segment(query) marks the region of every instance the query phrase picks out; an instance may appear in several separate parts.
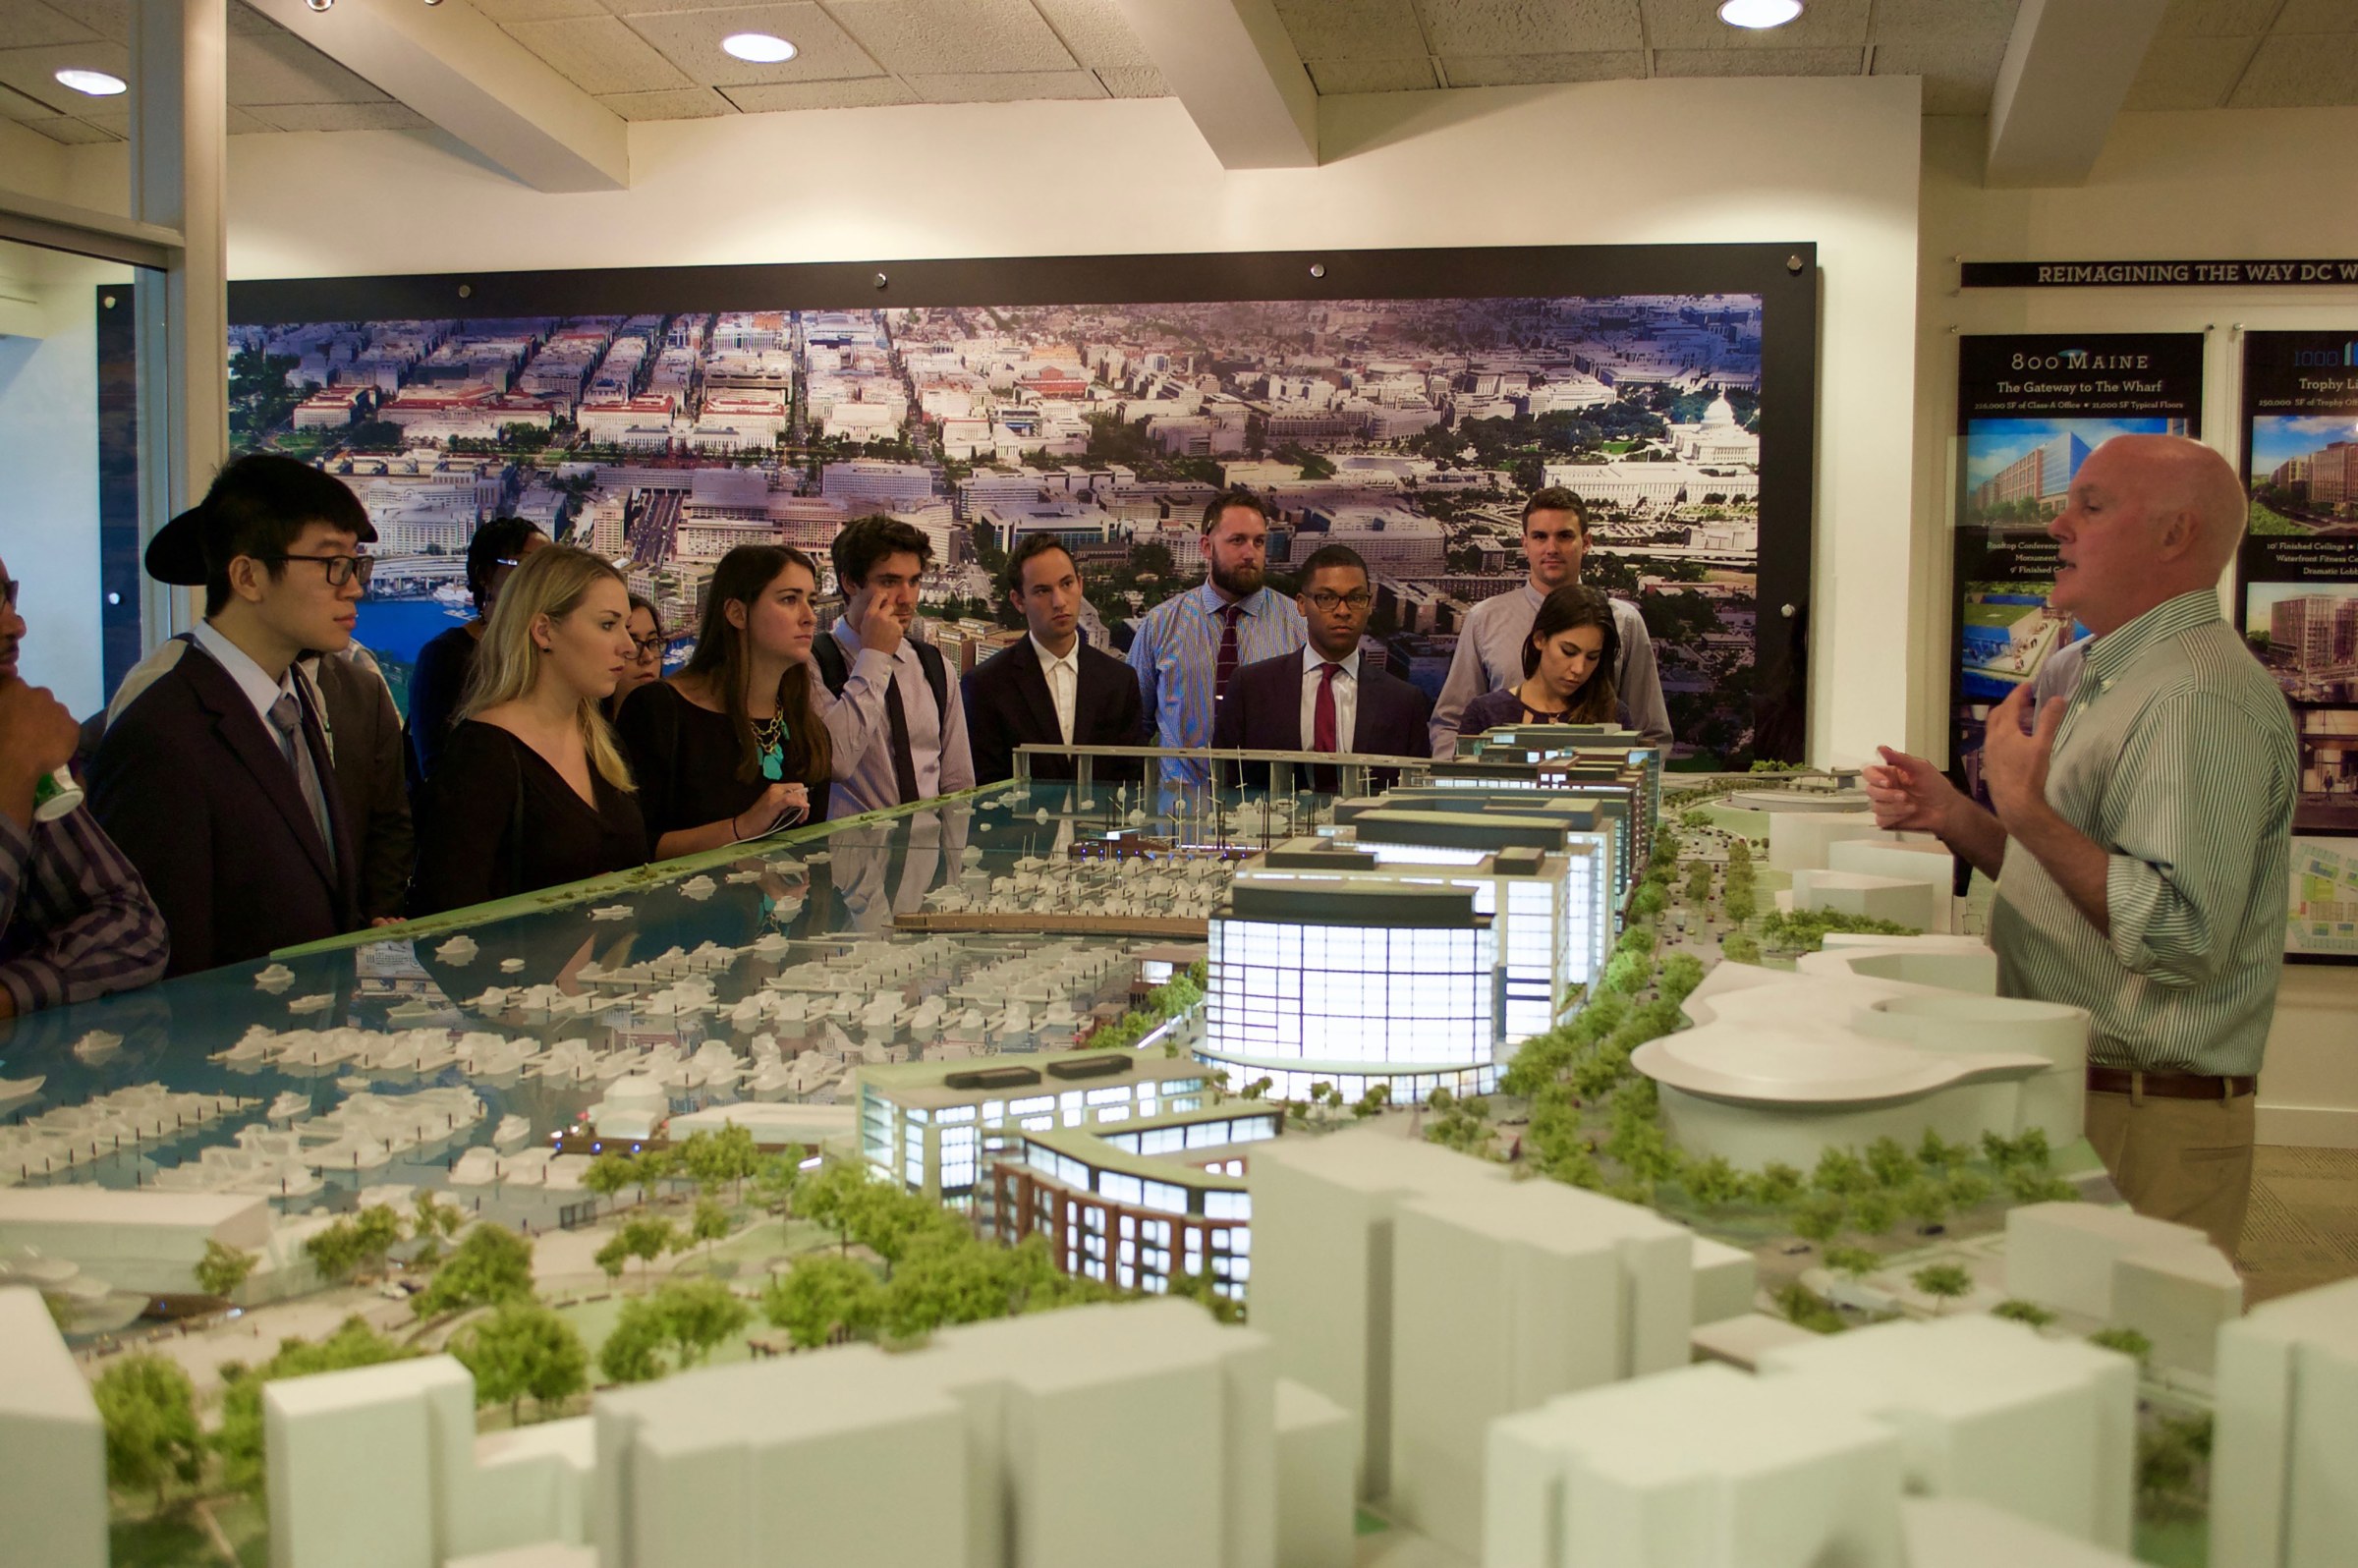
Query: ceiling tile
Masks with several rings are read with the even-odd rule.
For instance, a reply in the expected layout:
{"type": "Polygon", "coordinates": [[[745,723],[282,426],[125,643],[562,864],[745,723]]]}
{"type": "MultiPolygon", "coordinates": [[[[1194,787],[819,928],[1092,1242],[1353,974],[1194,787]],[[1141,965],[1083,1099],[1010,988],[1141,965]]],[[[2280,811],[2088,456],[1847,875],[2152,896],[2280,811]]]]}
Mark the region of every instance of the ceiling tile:
{"type": "Polygon", "coordinates": [[[897,74],[973,75],[998,73],[1059,73],[1073,70],[1077,62],[1030,0],[830,0],[828,11],[885,70],[897,74]]]}
{"type": "Polygon", "coordinates": [[[121,44],[102,40],[80,44],[0,50],[0,84],[47,106],[51,114],[71,117],[95,100],[62,85],[53,79],[56,70],[71,67],[94,68],[128,80],[131,71],[128,49],[121,44]]]}
{"type": "Polygon", "coordinates": [[[2274,36],[2264,39],[2225,106],[2238,108],[2329,106],[2358,104],[2358,33],[2274,36]]]}
{"type": "MultiPolygon", "coordinates": [[[[1719,22],[1712,0],[1644,0],[1648,41],[1658,50],[1758,50],[1790,51],[1813,47],[1863,46],[1869,39],[1871,0],[1811,0],[1803,14],[1793,22],[1771,29],[1741,28],[1719,22]]],[[[1731,71],[1725,74],[1760,74],[1731,71]]]]}
{"type": "Polygon", "coordinates": [[[2160,28],[2159,37],[2218,36],[2255,35],[2267,31],[2283,0],[2170,0],[2160,28]]]}
{"type": "Polygon", "coordinates": [[[1857,75],[1861,72],[1865,50],[1852,48],[1804,48],[1796,49],[1659,49],[1655,52],[1655,75],[1666,77],[1804,77],[1857,75]]]}
{"type": "Polygon", "coordinates": [[[1644,54],[1640,49],[1496,56],[1448,56],[1440,63],[1449,86],[1460,87],[1638,79],[1644,77],[1644,54]]]}
{"type": "Polygon", "coordinates": [[[89,144],[119,141],[125,139],[78,119],[66,116],[52,119],[22,122],[29,129],[60,142],[71,144],[89,144]]]}
{"type": "Polygon", "coordinates": [[[1440,55],[1497,55],[1585,52],[1641,47],[1645,41],[1637,0],[1422,0],[1419,9],[1430,50],[1440,55]]]}
{"type": "Polygon", "coordinates": [[[277,22],[239,0],[231,0],[228,9],[228,30],[233,34],[273,34],[287,31],[277,22]]]}
{"type": "Polygon", "coordinates": [[[505,30],[574,84],[592,95],[685,87],[697,84],[618,18],[586,18],[569,20],[516,24],[505,30]]]}
{"type": "Polygon", "coordinates": [[[11,87],[0,85],[0,117],[15,120],[49,119],[58,117],[58,106],[26,95],[11,87]]]}
{"type": "Polygon", "coordinates": [[[775,112],[834,108],[850,108],[907,104],[920,101],[907,85],[890,76],[845,80],[731,87],[722,94],[746,113],[775,112]]]}
{"type": "Polygon", "coordinates": [[[1873,13],[1873,29],[1870,41],[1878,44],[1926,42],[1935,40],[1994,42],[2000,57],[2010,36],[2021,0],[1877,0],[1873,13]]]}
{"type": "Polygon", "coordinates": [[[1410,58],[1336,61],[1311,60],[1304,62],[1319,94],[1326,95],[1431,89],[1440,85],[1432,64],[1427,56],[1410,58]]]}
{"type": "Polygon", "coordinates": [[[2122,104],[2125,110],[2148,111],[2218,108],[2241,76],[2261,40],[2254,38],[2180,37],[2159,37],[2152,42],[2122,104]]]}
{"type": "Polygon", "coordinates": [[[125,140],[129,137],[130,107],[121,97],[106,103],[93,103],[88,107],[81,110],[73,117],[125,140]]]}
{"type": "Polygon", "coordinates": [[[1276,9],[1302,60],[1341,61],[1396,59],[1427,54],[1427,46],[1412,0],[1276,0],[1276,9]]]}
{"type": "Polygon", "coordinates": [[[49,8],[64,15],[90,31],[107,38],[128,42],[131,28],[131,0],[42,0],[49,8]]]}
{"type": "Polygon", "coordinates": [[[230,135],[259,134],[273,132],[276,128],[249,111],[232,105],[227,108],[227,130],[230,135]]]}
{"type": "Polygon", "coordinates": [[[835,80],[883,74],[876,62],[815,5],[805,2],[632,16],[627,25],[684,72],[691,83],[708,85],[768,84],[816,80],[835,80]],[[774,64],[748,62],[728,55],[719,47],[724,36],[749,31],[769,33],[795,43],[798,52],[792,60],[774,64]]]}
{"type": "Polygon", "coordinates": [[[1094,99],[1107,96],[1105,86],[1091,72],[1077,70],[1060,72],[986,72],[909,75],[905,79],[922,101],[932,103],[1004,102],[1051,99],[1094,99]]]}
{"type": "Polygon", "coordinates": [[[326,103],[268,105],[257,106],[257,116],[265,116],[282,131],[419,130],[429,126],[424,118],[397,101],[365,103],[326,103]]]}
{"type": "Polygon", "coordinates": [[[1085,67],[1102,71],[1109,68],[1126,71],[1154,70],[1159,81],[1159,71],[1112,0],[1032,0],[1069,51],[1085,67]]]}
{"type": "Polygon", "coordinates": [[[2274,30],[2278,34],[2320,32],[2358,31],[2358,7],[2349,0],[2287,0],[2276,19],[2274,30]]]}
{"type": "Polygon", "coordinates": [[[607,15],[609,8],[595,0],[470,0],[476,9],[490,20],[504,27],[513,24],[607,15]]]}
{"type": "Polygon", "coordinates": [[[266,104],[382,102],[387,96],[360,77],[283,28],[274,34],[232,34],[228,41],[228,89],[230,102],[243,106],[266,104]]]}
{"type": "Polygon", "coordinates": [[[597,101],[624,119],[633,121],[679,120],[730,115],[738,112],[735,105],[712,87],[698,87],[603,95],[597,101]]]}
{"type": "Polygon", "coordinates": [[[2003,33],[1988,39],[1940,38],[1878,43],[1871,58],[1874,76],[1914,76],[1923,79],[1923,112],[1929,114],[1978,114],[1987,112],[2007,44],[2003,33]]]}
{"type": "Polygon", "coordinates": [[[1100,66],[1094,70],[1110,96],[1121,98],[1146,98],[1169,96],[1171,92],[1166,81],[1158,69],[1151,66],[1141,67],[1100,66]]]}
{"type": "Polygon", "coordinates": [[[5,0],[0,5],[0,49],[77,43],[101,36],[93,29],[36,0],[5,0]]]}

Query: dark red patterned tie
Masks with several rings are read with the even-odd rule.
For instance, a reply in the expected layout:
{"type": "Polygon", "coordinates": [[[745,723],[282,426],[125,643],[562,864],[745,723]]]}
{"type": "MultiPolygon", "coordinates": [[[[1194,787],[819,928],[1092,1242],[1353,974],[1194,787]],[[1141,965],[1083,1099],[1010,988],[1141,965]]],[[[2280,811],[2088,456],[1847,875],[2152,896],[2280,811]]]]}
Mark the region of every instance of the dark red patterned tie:
{"type": "Polygon", "coordinates": [[[1230,604],[1222,608],[1223,628],[1215,667],[1215,702],[1225,698],[1225,690],[1239,663],[1239,644],[1238,621],[1243,609],[1242,604],[1230,604]]]}
{"type": "MultiPolygon", "coordinates": [[[[1314,732],[1312,749],[1317,752],[1331,754],[1338,752],[1338,718],[1333,689],[1335,678],[1341,666],[1332,662],[1324,662],[1320,672],[1320,682],[1314,701],[1314,732]]],[[[1319,765],[1312,769],[1312,788],[1317,792],[1331,795],[1339,791],[1338,771],[1330,766],[1319,765]]]]}

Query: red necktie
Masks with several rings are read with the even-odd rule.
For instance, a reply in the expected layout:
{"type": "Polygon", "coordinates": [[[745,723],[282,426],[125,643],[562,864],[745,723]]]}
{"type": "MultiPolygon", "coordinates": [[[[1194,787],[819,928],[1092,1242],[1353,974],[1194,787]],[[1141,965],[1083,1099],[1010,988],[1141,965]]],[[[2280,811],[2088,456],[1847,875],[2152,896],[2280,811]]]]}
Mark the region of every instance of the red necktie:
{"type": "Polygon", "coordinates": [[[1224,624],[1215,666],[1215,703],[1224,698],[1225,689],[1239,662],[1239,644],[1238,620],[1243,608],[1241,604],[1230,604],[1219,610],[1224,624]]]}
{"type": "MultiPolygon", "coordinates": [[[[1314,702],[1314,730],[1312,751],[1332,754],[1338,752],[1338,719],[1333,690],[1335,677],[1342,666],[1332,662],[1324,662],[1320,671],[1320,680],[1314,702]]],[[[1337,771],[1334,767],[1319,765],[1312,769],[1312,789],[1330,796],[1339,790],[1337,771]]]]}

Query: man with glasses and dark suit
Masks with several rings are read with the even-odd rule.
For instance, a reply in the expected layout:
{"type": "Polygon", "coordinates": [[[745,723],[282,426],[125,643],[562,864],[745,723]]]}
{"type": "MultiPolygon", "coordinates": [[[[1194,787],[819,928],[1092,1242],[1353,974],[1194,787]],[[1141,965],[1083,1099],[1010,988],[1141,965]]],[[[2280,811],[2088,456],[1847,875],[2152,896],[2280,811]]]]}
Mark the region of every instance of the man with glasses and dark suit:
{"type": "Polygon", "coordinates": [[[166,583],[203,582],[206,619],[184,639],[186,650],[113,719],[90,764],[90,800],[99,819],[144,879],[171,931],[173,975],[259,958],[279,948],[346,932],[363,924],[363,854],[336,779],[314,688],[295,668],[306,654],[335,655],[350,644],[357,607],[374,563],[359,549],[376,536],[362,505],[339,480],[291,459],[256,453],[223,468],[199,506],[174,520],[149,542],[148,573],[166,583]]]}

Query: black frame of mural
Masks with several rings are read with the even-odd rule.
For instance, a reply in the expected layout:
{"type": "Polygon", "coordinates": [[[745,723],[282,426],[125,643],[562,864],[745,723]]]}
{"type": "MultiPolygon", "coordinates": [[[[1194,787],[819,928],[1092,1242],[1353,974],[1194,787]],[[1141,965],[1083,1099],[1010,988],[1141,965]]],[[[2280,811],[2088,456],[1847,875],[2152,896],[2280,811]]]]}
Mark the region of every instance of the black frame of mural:
{"type": "Polygon", "coordinates": [[[1806,744],[1820,302],[1816,246],[1797,244],[1478,248],[894,260],[369,276],[235,282],[228,287],[232,323],[738,310],[1406,299],[1749,293],[1763,299],[1760,509],[1754,756],[1798,763],[1806,744]]]}

